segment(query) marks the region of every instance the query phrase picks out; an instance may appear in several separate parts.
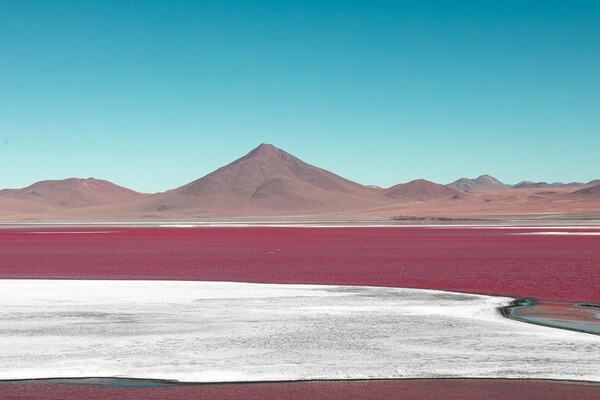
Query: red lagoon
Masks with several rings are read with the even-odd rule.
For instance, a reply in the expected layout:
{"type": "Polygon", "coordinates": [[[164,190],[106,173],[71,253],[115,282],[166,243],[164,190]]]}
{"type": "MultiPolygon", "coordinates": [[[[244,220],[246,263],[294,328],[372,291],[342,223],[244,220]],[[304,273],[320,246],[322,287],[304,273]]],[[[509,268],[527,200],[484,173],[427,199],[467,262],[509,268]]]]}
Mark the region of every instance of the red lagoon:
{"type": "Polygon", "coordinates": [[[0,278],[207,280],[278,283],[365,285],[440,289],[484,294],[517,296],[552,301],[600,303],[600,235],[522,235],[526,233],[545,231],[600,232],[600,230],[459,228],[393,227],[347,227],[326,228],[304,227],[212,227],[208,228],[114,228],[0,229],[0,278]]]}
{"type": "MultiPolygon", "coordinates": [[[[394,286],[451,290],[485,294],[518,296],[553,301],[600,303],[600,236],[538,235],[521,235],[537,229],[386,228],[290,228],[247,227],[243,228],[156,228],[8,229],[0,230],[0,278],[134,279],[211,280],[255,282],[394,286]]],[[[199,385],[181,385],[161,387],[129,387],[121,385],[42,381],[5,383],[0,385],[0,397],[7,400],[28,399],[53,400],[125,398],[135,400],[196,398],[209,399],[275,399],[288,398],[343,399],[359,398],[368,400],[397,398],[436,399],[442,395],[447,399],[597,399],[600,395],[600,386],[592,384],[535,381],[443,379],[345,382],[311,382],[199,385]]]]}
{"type": "Polygon", "coordinates": [[[0,230],[0,278],[215,280],[223,281],[389,286],[451,290],[475,293],[527,297],[544,300],[600,303],[600,236],[568,235],[522,235],[536,230],[528,229],[449,228],[313,228],[261,227],[217,228],[14,229],[0,230]]]}
{"type": "Polygon", "coordinates": [[[478,400],[482,399],[511,400],[527,399],[554,400],[574,399],[587,400],[598,399],[600,395],[600,386],[591,384],[547,381],[468,379],[439,379],[435,380],[339,381],[231,384],[173,385],[154,387],[131,387],[107,384],[74,383],[45,381],[31,382],[0,383],[0,392],[3,400],[93,400],[118,399],[141,400],[196,399],[210,400],[247,399],[274,400],[286,399],[345,400],[351,399],[372,400],[407,399],[434,400],[442,398],[446,400],[478,400]]]}

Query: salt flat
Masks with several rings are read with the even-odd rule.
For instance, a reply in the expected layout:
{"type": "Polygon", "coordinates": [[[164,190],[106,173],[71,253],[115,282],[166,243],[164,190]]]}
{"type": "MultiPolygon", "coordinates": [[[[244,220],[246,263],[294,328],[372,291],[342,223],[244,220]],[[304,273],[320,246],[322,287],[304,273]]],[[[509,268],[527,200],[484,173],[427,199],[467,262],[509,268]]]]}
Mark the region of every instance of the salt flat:
{"type": "Polygon", "coordinates": [[[258,284],[218,282],[162,281],[18,280],[0,280],[0,379],[23,379],[57,377],[129,377],[201,382],[321,379],[469,377],[536,378],[600,381],[600,337],[591,335],[532,325],[504,318],[497,309],[513,299],[429,290],[365,287],[258,284]]]}

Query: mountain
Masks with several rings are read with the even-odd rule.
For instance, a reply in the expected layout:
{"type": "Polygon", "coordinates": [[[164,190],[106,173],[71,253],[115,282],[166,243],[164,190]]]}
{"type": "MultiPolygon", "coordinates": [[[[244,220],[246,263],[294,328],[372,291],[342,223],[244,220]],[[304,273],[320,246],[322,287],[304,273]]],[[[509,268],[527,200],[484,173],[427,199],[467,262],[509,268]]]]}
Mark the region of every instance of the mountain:
{"type": "Polygon", "coordinates": [[[593,180],[587,183],[587,185],[600,185],[600,179],[595,179],[597,180],[593,180]]]}
{"type": "Polygon", "coordinates": [[[546,182],[523,181],[513,186],[513,188],[518,189],[531,189],[536,188],[534,189],[545,188],[550,188],[554,187],[550,184],[546,182]]]}
{"type": "Polygon", "coordinates": [[[600,213],[600,185],[575,187],[554,184],[527,182],[517,185],[531,190],[515,190],[486,175],[473,179],[453,182],[461,188],[472,187],[466,191],[420,179],[386,188],[364,186],[307,163],[269,144],[262,144],[244,156],[205,176],[178,188],[151,195],[141,194],[109,182],[95,179],[70,179],[39,182],[22,189],[0,190],[0,219],[11,221],[36,220],[86,221],[197,220],[203,218],[273,218],[277,217],[326,218],[363,218],[367,217],[388,218],[392,216],[432,216],[453,217],[474,216],[559,215],[600,213]],[[495,188],[487,190],[476,189],[490,186],[495,188]]]}
{"type": "Polygon", "coordinates": [[[36,215],[52,213],[54,209],[49,206],[26,200],[22,200],[1,196],[0,197],[0,218],[7,220],[13,220],[17,221],[32,218],[36,215]]]}
{"type": "Polygon", "coordinates": [[[461,193],[453,188],[422,179],[418,179],[410,182],[393,186],[384,191],[387,198],[399,200],[423,201],[441,199],[457,199],[461,197],[461,193]]]}
{"type": "Polygon", "coordinates": [[[199,179],[181,187],[143,199],[139,204],[146,213],[185,215],[256,215],[317,213],[359,209],[379,206],[385,203],[382,190],[361,185],[309,164],[270,144],[262,144],[245,156],[199,179]]]}
{"type": "Polygon", "coordinates": [[[474,179],[462,178],[457,180],[447,185],[452,188],[463,191],[468,190],[470,191],[475,190],[498,189],[504,189],[510,186],[501,182],[495,178],[489,175],[482,175],[474,179]]]}
{"type": "Polygon", "coordinates": [[[583,197],[593,198],[597,198],[600,199],[600,184],[596,184],[598,185],[583,188],[575,191],[571,194],[578,196],[583,197]]]}
{"type": "Polygon", "coordinates": [[[571,183],[553,182],[554,183],[541,182],[523,181],[513,186],[513,188],[518,189],[530,189],[551,188],[570,187],[583,186],[584,184],[580,182],[569,182],[571,183]]]}
{"type": "Polygon", "coordinates": [[[41,181],[21,189],[8,189],[0,190],[0,199],[4,199],[4,204],[21,204],[20,208],[26,209],[27,205],[34,206],[40,209],[63,208],[69,209],[96,206],[124,202],[139,198],[142,194],[106,181],[92,178],[85,179],[69,178],[70,179],[41,181]]]}

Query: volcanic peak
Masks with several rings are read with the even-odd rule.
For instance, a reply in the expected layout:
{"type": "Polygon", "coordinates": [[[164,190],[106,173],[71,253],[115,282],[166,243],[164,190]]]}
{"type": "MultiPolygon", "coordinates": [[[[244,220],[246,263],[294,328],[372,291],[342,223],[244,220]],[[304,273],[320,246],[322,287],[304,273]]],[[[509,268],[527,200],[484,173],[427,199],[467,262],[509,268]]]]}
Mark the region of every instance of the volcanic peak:
{"type": "Polygon", "coordinates": [[[358,188],[366,188],[322,169],[308,164],[288,153],[270,144],[262,144],[244,156],[221,168],[181,188],[184,194],[202,195],[227,191],[239,194],[249,198],[260,188],[271,183],[279,187],[284,186],[290,189],[300,186],[309,185],[324,190],[347,191],[358,188]]]}
{"type": "Polygon", "coordinates": [[[242,157],[193,182],[160,195],[156,195],[147,206],[150,212],[153,208],[181,210],[190,209],[206,212],[230,212],[249,213],[256,209],[281,211],[285,210],[306,211],[358,209],[382,205],[384,201],[381,191],[361,185],[309,164],[270,144],[263,143],[242,157]]]}

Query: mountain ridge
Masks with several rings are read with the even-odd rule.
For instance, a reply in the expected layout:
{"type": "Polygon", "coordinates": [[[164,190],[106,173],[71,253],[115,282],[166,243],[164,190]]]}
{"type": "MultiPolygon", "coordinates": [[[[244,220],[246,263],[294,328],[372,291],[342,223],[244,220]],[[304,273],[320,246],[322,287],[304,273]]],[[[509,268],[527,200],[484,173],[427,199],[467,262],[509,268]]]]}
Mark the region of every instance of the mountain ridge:
{"type": "Polygon", "coordinates": [[[462,194],[453,188],[423,179],[417,179],[407,183],[399,184],[393,186],[385,190],[385,193],[388,198],[408,200],[425,201],[439,199],[460,199],[462,194]]]}
{"type": "Polygon", "coordinates": [[[474,179],[462,178],[452,183],[463,190],[421,179],[384,188],[362,185],[310,164],[270,144],[263,143],[243,156],[200,178],[179,187],[155,194],[139,193],[106,181],[90,178],[41,181],[21,189],[0,190],[0,217],[5,220],[116,220],[230,218],[297,216],[325,217],[337,215],[360,216],[430,215],[438,216],[551,214],[600,212],[600,205],[595,194],[599,189],[587,184],[532,184],[517,191],[487,174],[474,179]],[[471,184],[467,190],[465,184],[471,184]]]}
{"type": "Polygon", "coordinates": [[[461,178],[447,185],[457,190],[469,191],[474,190],[501,189],[511,187],[503,183],[497,179],[490,175],[485,174],[473,179],[469,178],[461,178]]]}

